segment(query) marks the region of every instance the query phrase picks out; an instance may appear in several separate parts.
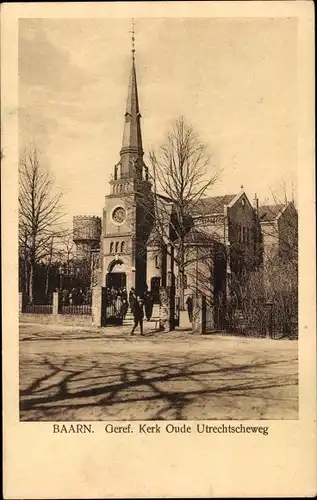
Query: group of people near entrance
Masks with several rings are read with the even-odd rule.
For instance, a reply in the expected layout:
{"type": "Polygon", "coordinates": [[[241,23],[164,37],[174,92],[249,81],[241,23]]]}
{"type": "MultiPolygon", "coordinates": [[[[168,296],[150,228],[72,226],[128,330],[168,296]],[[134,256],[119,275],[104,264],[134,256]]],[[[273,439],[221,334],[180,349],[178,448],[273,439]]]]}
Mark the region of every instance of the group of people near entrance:
{"type": "Polygon", "coordinates": [[[133,316],[134,320],[134,324],[130,335],[134,335],[135,331],[138,326],[140,327],[140,334],[143,335],[143,325],[144,315],[149,322],[152,316],[153,308],[153,295],[148,291],[145,292],[142,297],[136,295],[136,291],[132,287],[127,297],[126,289],[124,288],[120,295],[119,295],[120,291],[117,290],[118,294],[115,299],[120,296],[121,300],[120,316],[124,319],[128,311],[129,306],[133,316]]]}
{"type": "MultiPolygon", "coordinates": [[[[108,303],[112,304],[119,316],[124,320],[127,314],[129,307],[133,315],[134,324],[130,335],[134,335],[138,325],[140,329],[140,335],[143,335],[143,321],[145,316],[148,322],[152,316],[154,300],[153,294],[150,291],[146,290],[143,296],[138,296],[134,288],[131,288],[129,295],[125,287],[117,289],[113,287],[107,289],[107,295],[108,303]]],[[[193,310],[193,302],[191,297],[188,297],[186,303],[189,319],[192,322],[193,310]]]]}
{"type": "Polygon", "coordinates": [[[61,293],[61,301],[64,306],[83,305],[87,304],[90,305],[91,303],[91,292],[89,289],[85,291],[81,289],[77,288],[72,288],[70,291],[66,289],[63,289],[61,293]]]}

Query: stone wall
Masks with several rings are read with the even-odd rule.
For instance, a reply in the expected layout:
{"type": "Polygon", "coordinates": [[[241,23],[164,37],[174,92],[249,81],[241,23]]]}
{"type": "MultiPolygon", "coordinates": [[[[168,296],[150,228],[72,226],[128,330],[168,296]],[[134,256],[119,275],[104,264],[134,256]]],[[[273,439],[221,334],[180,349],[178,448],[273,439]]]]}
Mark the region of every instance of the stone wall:
{"type": "Polygon", "coordinates": [[[102,288],[103,287],[99,286],[98,287],[94,287],[92,290],[92,316],[91,320],[93,325],[99,327],[101,326],[101,319],[102,297],[102,288]]]}
{"type": "Polygon", "coordinates": [[[19,315],[19,323],[28,323],[51,324],[57,324],[73,326],[92,326],[92,315],[66,315],[58,314],[60,315],[46,314],[29,314],[23,313],[19,315]]]}

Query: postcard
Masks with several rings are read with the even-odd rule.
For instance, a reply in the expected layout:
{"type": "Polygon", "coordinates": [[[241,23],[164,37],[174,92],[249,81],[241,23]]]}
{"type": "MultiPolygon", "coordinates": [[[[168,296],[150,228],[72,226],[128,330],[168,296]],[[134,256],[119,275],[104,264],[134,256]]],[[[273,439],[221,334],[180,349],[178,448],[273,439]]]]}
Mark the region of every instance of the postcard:
{"type": "Polygon", "coordinates": [[[139,2],[4,4],[2,8],[1,109],[3,332],[4,497],[8,499],[74,498],[263,497],[316,495],[316,283],[314,163],[313,4],[307,1],[255,2],[139,2]]]}

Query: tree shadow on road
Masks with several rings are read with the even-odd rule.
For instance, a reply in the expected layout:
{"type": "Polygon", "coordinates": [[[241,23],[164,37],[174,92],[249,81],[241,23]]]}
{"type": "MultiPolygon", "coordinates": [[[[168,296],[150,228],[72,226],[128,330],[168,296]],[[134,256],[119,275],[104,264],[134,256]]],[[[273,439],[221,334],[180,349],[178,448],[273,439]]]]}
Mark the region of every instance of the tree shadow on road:
{"type": "Polygon", "coordinates": [[[243,364],[232,364],[229,356],[205,358],[201,360],[193,359],[189,356],[182,358],[173,357],[165,360],[146,357],[138,360],[136,354],[131,361],[120,359],[121,355],[116,353],[115,360],[109,363],[100,358],[91,363],[82,357],[76,359],[67,357],[60,365],[47,357],[42,361],[41,372],[45,374],[32,381],[28,387],[20,391],[20,411],[22,420],[57,420],[51,415],[61,414],[70,410],[86,409],[84,420],[93,420],[89,415],[90,408],[98,407],[102,409],[102,420],[113,420],[107,411],[111,408],[110,415],[114,413],[113,408],[120,408],[120,420],[131,419],[131,406],[139,407],[135,419],[139,420],[176,419],[187,419],[186,410],[191,404],[199,407],[206,398],[225,398],[229,396],[234,401],[236,396],[247,398],[261,397],[263,401],[273,399],[270,389],[278,389],[279,393],[288,387],[297,385],[297,373],[288,373],[283,370],[283,366],[287,367],[290,360],[258,360],[243,364]]]}

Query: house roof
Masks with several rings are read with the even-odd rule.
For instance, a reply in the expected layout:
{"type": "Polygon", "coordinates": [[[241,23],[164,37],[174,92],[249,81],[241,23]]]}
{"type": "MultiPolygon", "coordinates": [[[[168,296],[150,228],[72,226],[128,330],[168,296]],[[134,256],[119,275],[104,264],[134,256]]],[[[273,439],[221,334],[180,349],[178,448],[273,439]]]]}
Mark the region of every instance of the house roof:
{"type": "Polygon", "coordinates": [[[236,194],[229,194],[221,196],[215,196],[202,199],[193,207],[192,215],[207,215],[223,213],[224,206],[229,205],[232,200],[238,195],[236,194]]]}
{"type": "MultiPolygon", "coordinates": [[[[216,234],[205,233],[204,231],[198,230],[194,228],[193,228],[185,235],[184,242],[184,243],[188,244],[199,245],[204,246],[204,245],[208,246],[219,241],[219,236],[216,234]]],[[[176,242],[177,243],[179,242],[179,238],[176,242]]]]}
{"type": "Polygon", "coordinates": [[[274,204],[270,205],[263,205],[259,207],[259,218],[261,222],[271,222],[275,220],[283,210],[286,206],[283,204],[274,204]]]}

